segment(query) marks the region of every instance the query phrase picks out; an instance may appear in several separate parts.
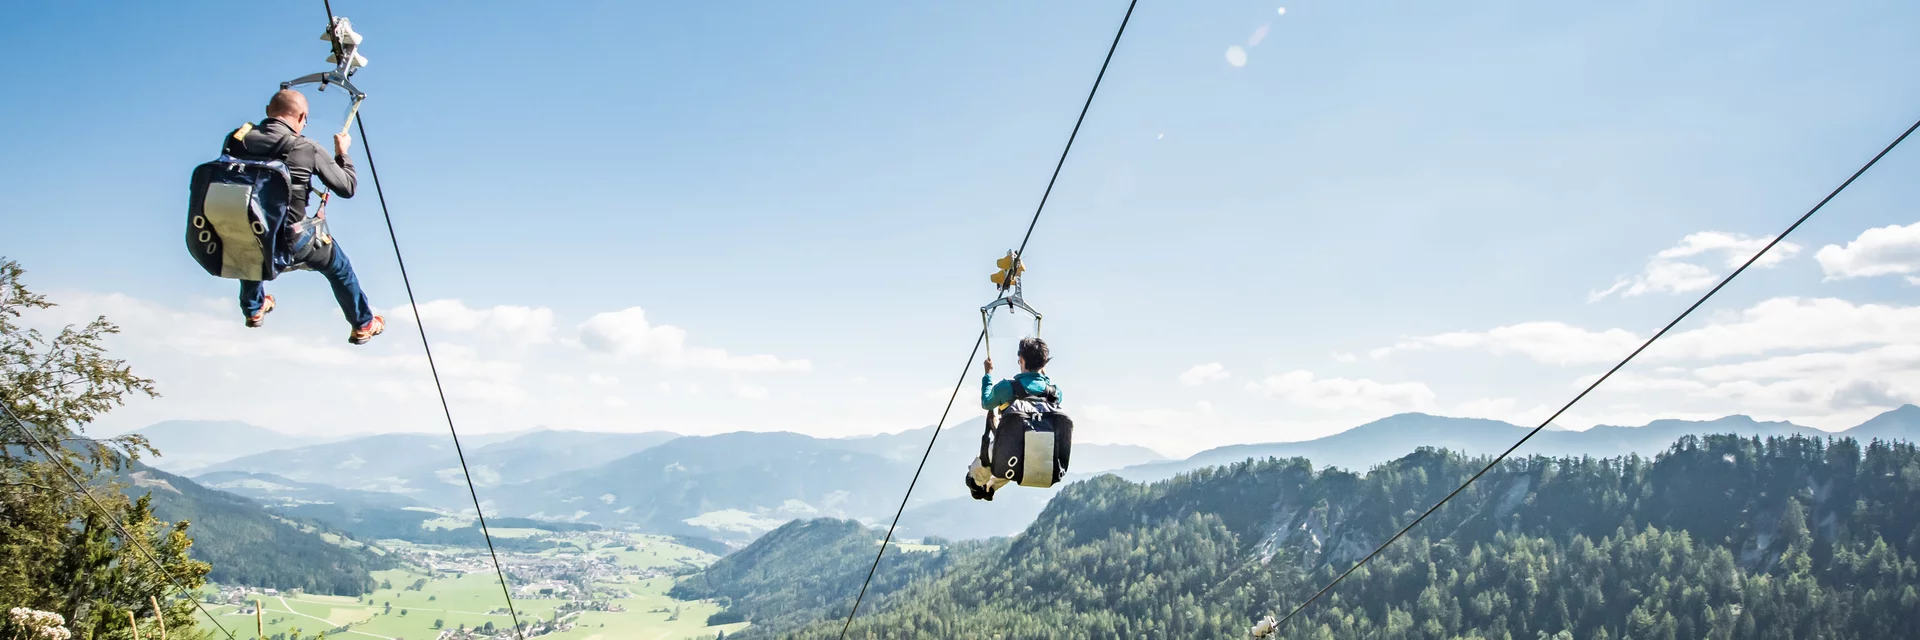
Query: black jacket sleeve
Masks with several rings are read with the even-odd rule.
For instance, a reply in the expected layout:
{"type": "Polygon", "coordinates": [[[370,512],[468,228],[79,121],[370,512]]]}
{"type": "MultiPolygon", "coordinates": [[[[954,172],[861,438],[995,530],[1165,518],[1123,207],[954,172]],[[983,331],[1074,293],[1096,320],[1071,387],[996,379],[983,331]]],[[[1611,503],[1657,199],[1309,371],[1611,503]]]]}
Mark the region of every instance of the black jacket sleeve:
{"type": "Polygon", "coordinates": [[[313,167],[313,174],[335,194],[343,198],[351,198],[355,195],[357,184],[356,171],[348,155],[334,155],[323,150],[319,144],[311,140],[303,138],[296,143],[299,147],[294,153],[305,155],[304,164],[313,167]]]}

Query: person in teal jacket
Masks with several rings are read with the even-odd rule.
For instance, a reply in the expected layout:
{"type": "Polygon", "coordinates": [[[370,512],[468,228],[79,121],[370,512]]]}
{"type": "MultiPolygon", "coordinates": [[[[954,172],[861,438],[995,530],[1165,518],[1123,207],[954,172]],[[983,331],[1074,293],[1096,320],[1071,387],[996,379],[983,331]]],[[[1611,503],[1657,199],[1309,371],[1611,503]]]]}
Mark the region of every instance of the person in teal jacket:
{"type": "MultiPolygon", "coordinates": [[[[1020,384],[1030,395],[1043,395],[1052,387],[1054,401],[1059,402],[1060,393],[1043,371],[1050,358],[1050,352],[1045,342],[1036,336],[1020,340],[1017,352],[1022,370],[1012,378],[995,383],[991,374],[992,362],[990,355],[984,362],[985,373],[982,382],[981,407],[991,412],[1012,401],[1015,395],[1013,385],[1020,384]]],[[[973,498],[990,501],[995,491],[1008,483],[1009,479],[996,476],[981,457],[975,457],[970,464],[965,482],[973,498]]],[[[983,435],[981,456],[987,456],[988,436],[983,435]]]]}
{"type": "MultiPolygon", "coordinates": [[[[991,374],[993,364],[990,355],[984,362],[985,374],[982,381],[982,409],[992,410],[1014,400],[1013,384],[1021,384],[1029,394],[1044,394],[1052,384],[1043,369],[1051,358],[1047,344],[1037,336],[1020,340],[1017,353],[1022,370],[1012,378],[995,383],[991,374]]],[[[1055,401],[1059,400],[1060,391],[1055,387],[1055,401]]]]}

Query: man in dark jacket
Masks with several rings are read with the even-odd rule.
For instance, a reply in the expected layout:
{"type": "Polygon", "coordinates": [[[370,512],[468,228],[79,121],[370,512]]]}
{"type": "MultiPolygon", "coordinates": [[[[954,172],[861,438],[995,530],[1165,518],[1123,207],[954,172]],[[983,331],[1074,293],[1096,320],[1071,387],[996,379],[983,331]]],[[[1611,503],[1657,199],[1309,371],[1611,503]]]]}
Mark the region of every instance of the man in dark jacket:
{"type": "MultiPolygon", "coordinates": [[[[302,93],[286,88],[276,93],[266,107],[267,118],[238,137],[228,136],[224,152],[237,157],[266,160],[283,160],[292,180],[289,221],[305,220],[316,177],[334,194],[344,198],[353,198],[358,182],[348,151],[352,142],[346,133],[335,134],[333,154],[326,154],[317,143],[300,136],[307,122],[308,106],[302,93]],[[295,139],[285,147],[284,157],[269,157],[287,135],[295,139]]],[[[294,268],[318,271],[326,277],[347,320],[353,326],[348,342],[362,345],[384,330],[384,318],[374,315],[346,254],[325,231],[325,226],[301,225],[314,235],[294,257],[294,268]]],[[[248,327],[260,327],[275,304],[273,297],[264,293],[263,282],[241,280],[240,303],[248,327]]]]}

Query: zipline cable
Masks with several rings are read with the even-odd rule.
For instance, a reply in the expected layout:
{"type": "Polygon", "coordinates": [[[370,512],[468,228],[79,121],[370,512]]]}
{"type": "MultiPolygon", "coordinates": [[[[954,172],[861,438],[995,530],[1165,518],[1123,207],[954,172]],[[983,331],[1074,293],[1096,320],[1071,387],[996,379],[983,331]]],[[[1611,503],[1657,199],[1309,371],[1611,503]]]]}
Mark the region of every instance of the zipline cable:
{"type": "Polygon", "coordinates": [[[1274,626],[1275,632],[1355,571],[1366,564],[1480,478],[1612,376],[1702,305],[1821,209],[1920,127],[1918,120],[1810,209],[1676,317],[1591,384],[1450,493],[1355,564],[1291,611],[1274,626]]]}
{"type": "Polygon", "coordinates": [[[864,581],[842,630],[840,638],[844,640],[866,591],[877,571],[878,565],[888,545],[913,489],[917,482],[933,449],[933,445],[942,429],[961,388],[970,374],[972,363],[978,355],[982,344],[986,337],[987,331],[983,329],[974,346],[939,421],[935,427],[933,436],[913,477],[878,552],[868,575],[864,581]]]}
{"type": "MultiPolygon", "coordinates": [[[[476,516],[513,623],[514,634],[524,640],[525,633],[517,616],[507,579],[497,554],[457,431],[444,387],[442,383],[410,280],[387,202],[380,181],[374,156],[366,130],[364,114],[360,114],[356,123],[368,164],[369,171],[389,234],[420,340],[428,362],[431,374],[471,499],[476,511],[476,516]]],[[[334,17],[329,0],[322,0],[328,15],[328,26],[333,25],[334,17]]],[[[337,55],[339,43],[335,43],[337,55]]]]}
{"type": "MultiPolygon", "coordinates": [[[[222,625],[205,607],[189,588],[165,568],[155,553],[148,549],[146,538],[133,536],[120,521],[88,488],[54,451],[33,432],[33,428],[16,416],[6,402],[0,400],[0,412],[4,412],[8,421],[26,435],[48,460],[58,468],[62,473],[101,514],[127,543],[153,564],[156,570],[184,594],[206,618],[231,640],[238,640],[233,632],[222,625]]],[[[164,618],[164,612],[156,610],[154,616],[164,618]]]]}
{"type": "MultiPolygon", "coordinates": [[[[1074,142],[1120,42],[1138,0],[1130,0],[1129,6],[1118,28],[1107,53],[1064,148],[1030,223],[1015,254],[1016,276],[1018,262],[1024,255],[1024,251],[1035,230],[1037,223],[1063,167],[1074,142]]],[[[1009,278],[1006,286],[1010,286],[1013,279],[1009,278]]]]}
{"type": "Polygon", "coordinates": [[[497,554],[457,431],[424,327],[407,273],[395,230],[383,193],[365,128],[365,114],[360,114],[357,125],[368,159],[368,166],[385,219],[421,342],[456,451],[486,545],[500,583],[517,636],[524,638],[503,569],[497,554]]]}
{"type": "MultiPolygon", "coordinates": [[[[983,327],[946,407],[930,438],[922,459],[910,483],[867,576],[845,621],[840,639],[845,640],[851,624],[882,559],[894,532],[954,403],[970,372],[972,363],[988,337],[988,329],[983,327]]],[[[1018,250],[1014,254],[1015,272],[1047,202],[1112,60],[1138,1],[1130,0],[1129,4],[1087,97],[1025,233],[1018,250]]],[[[1001,287],[1003,291],[1014,281],[1009,277],[1001,287]]]]}
{"type": "Polygon", "coordinates": [[[395,229],[381,188],[376,165],[365,128],[365,114],[361,114],[356,124],[368,159],[368,165],[395,253],[420,339],[428,361],[431,374],[472,502],[475,507],[477,520],[501,586],[514,627],[516,636],[525,637],[513,603],[507,579],[497,554],[457,431],[424,327],[424,321],[419,312],[416,298],[410,283],[395,229]]]}

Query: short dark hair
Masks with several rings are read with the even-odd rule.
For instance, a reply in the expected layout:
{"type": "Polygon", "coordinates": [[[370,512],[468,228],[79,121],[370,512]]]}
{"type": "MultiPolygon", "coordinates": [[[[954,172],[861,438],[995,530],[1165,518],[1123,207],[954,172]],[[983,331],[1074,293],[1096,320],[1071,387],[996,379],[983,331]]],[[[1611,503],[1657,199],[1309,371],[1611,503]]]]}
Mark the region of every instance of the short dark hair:
{"type": "Polygon", "coordinates": [[[1036,370],[1045,366],[1050,359],[1050,352],[1046,343],[1038,337],[1026,337],[1019,342],[1017,354],[1023,360],[1025,365],[1036,370]]]}

